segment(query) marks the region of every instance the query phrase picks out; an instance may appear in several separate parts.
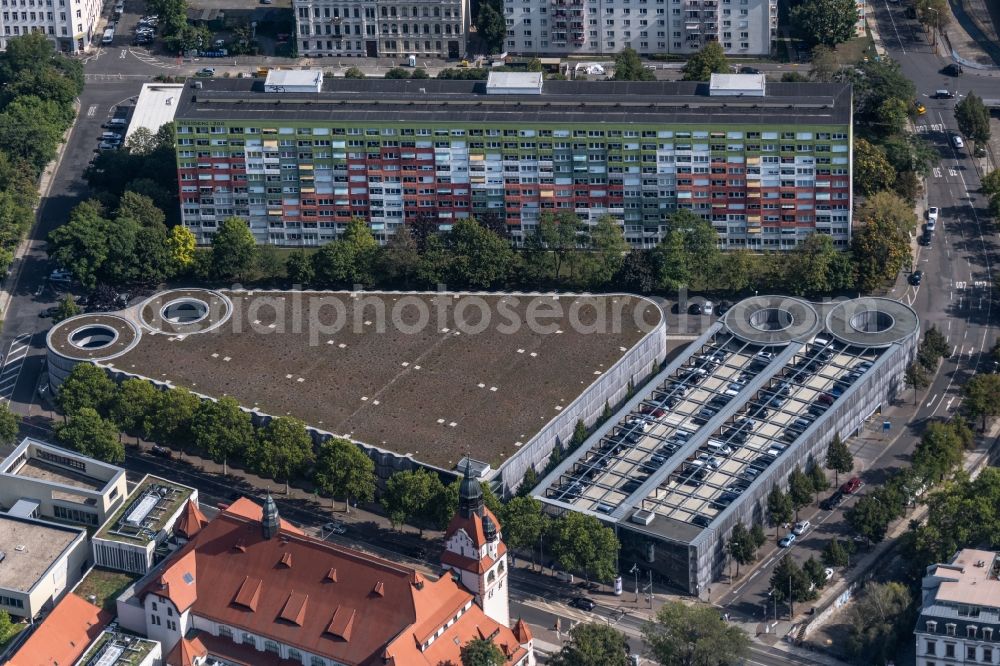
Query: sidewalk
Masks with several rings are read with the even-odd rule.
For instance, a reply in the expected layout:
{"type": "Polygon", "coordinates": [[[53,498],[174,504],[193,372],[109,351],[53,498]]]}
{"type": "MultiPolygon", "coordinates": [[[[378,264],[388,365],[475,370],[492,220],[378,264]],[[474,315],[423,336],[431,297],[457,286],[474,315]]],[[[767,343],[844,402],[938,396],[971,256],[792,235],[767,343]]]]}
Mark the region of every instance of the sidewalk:
{"type": "MultiPolygon", "coordinates": [[[[990,76],[1000,76],[1000,45],[993,41],[980,30],[972,16],[968,14],[960,1],[950,2],[952,18],[940,33],[942,38],[938,43],[939,54],[990,76]]],[[[989,21],[988,17],[983,20],[989,21]]]]}

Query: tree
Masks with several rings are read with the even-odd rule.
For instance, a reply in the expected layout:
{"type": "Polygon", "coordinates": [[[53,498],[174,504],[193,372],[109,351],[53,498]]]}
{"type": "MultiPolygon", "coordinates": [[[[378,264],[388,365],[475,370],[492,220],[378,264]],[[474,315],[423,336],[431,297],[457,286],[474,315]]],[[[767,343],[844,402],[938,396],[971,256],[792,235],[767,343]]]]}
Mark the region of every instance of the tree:
{"type": "Polygon", "coordinates": [[[144,422],[144,429],[156,442],[181,449],[187,447],[192,441],[191,427],[194,414],[200,403],[200,399],[189,391],[182,388],[174,388],[163,391],[158,391],[156,399],[144,422]]]}
{"type": "Polygon", "coordinates": [[[103,209],[99,203],[93,200],[88,200],[78,205],[71,211],[68,222],[58,227],[49,234],[47,252],[55,263],[70,271],[74,278],[86,287],[93,288],[96,284],[98,270],[107,258],[109,249],[107,244],[109,221],[103,217],[103,209]]]}
{"type": "Polygon", "coordinates": [[[89,407],[83,407],[73,413],[67,422],[56,425],[55,432],[58,441],[86,456],[111,463],[122,463],[125,458],[125,450],[119,439],[117,426],[110,421],[103,419],[97,411],[89,407]]]}
{"type": "Polygon", "coordinates": [[[766,535],[762,523],[756,523],[751,527],[750,535],[755,553],[766,541],[766,535]]]}
{"type": "Polygon", "coordinates": [[[913,453],[912,462],[913,467],[920,476],[936,483],[941,481],[951,474],[960,465],[965,447],[963,440],[953,423],[931,422],[926,427],[913,453]]]}
{"type": "Polygon", "coordinates": [[[809,468],[808,474],[812,490],[816,495],[816,499],[818,499],[818,494],[829,487],[829,481],[822,467],[814,461],[809,468]]]}
{"type": "Polygon", "coordinates": [[[707,220],[686,209],[678,209],[667,218],[666,239],[660,246],[662,256],[661,267],[668,274],[661,277],[661,286],[667,286],[672,282],[675,287],[687,286],[697,289],[705,288],[713,271],[713,267],[719,263],[718,234],[707,220]]]}
{"type": "Polygon", "coordinates": [[[168,241],[168,247],[175,266],[178,271],[185,271],[194,263],[196,244],[196,239],[193,233],[186,227],[182,225],[177,225],[170,230],[168,241]]]}
{"type": "Polygon", "coordinates": [[[856,6],[852,0],[806,0],[791,10],[790,16],[794,34],[811,46],[820,45],[833,47],[854,37],[857,14],[856,6]]]}
{"type": "Polygon", "coordinates": [[[9,614],[6,610],[0,610],[0,645],[5,644],[7,640],[12,634],[14,630],[14,627],[9,614]]]}
{"type": "Polygon", "coordinates": [[[737,626],[726,623],[721,617],[717,609],[710,606],[688,605],[679,601],[671,601],[664,604],[657,612],[654,620],[646,623],[642,628],[643,638],[653,657],[661,664],[696,666],[715,666],[737,662],[749,653],[749,637],[737,626]]]}
{"type": "Polygon", "coordinates": [[[812,53],[811,68],[810,75],[813,80],[821,82],[831,82],[841,67],[834,49],[825,45],[820,44],[814,47],[812,53]]]}
{"type": "Polygon", "coordinates": [[[912,641],[912,629],[915,618],[915,610],[909,590],[903,583],[895,582],[883,583],[868,582],[857,602],[852,605],[849,611],[849,634],[847,642],[848,652],[855,657],[862,657],[866,664],[885,664],[896,657],[903,641],[912,641]]]}
{"type": "Polygon", "coordinates": [[[133,433],[138,438],[140,434],[146,434],[146,417],[153,410],[160,397],[160,391],[147,380],[132,378],[125,381],[119,386],[110,409],[110,417],[125,432],[133,433]]]}
{"type": "Polygon", "coordinates": [[[863,225],[855,234],[852,241],[852,253],[858,290],[869,292],[890,280],[894,280],[903,267],[912,261],[911,249],[908,234],[886,218],[878,216],[863,218],[863,225]]]}
{"type": "Polygon", "coordinates": [[[278,248],[272,245],[264,245],[258,248],[255,264],[257,275],[262,279],[266,281],[273,281],[278,279],[282,275],[284,267],[284,263],[281,258],[278,248]]]}
{"type": "Polygon", "coordinates": [[[713,73],[729,73],[729,64],[721,44],[716,41],[710,41],[700,51],[689,58],[682,69],[684,81],[708,81],[713,73]]]}
{"type": "Polygon", "coordinates": [[[351,497],[356,501],[369,502],[375,497],[375,463],[358,446],[343,438],[331,438],[320,445],[315,466],[313,479],[317,487],[332,497],[341,496],[345,497],[345,511],[349,511],[351,497]]]}
{"type": "Polygon", "coordinates": [[[778,536],[778,528],[783,524],[787,523],[791,520],[793,513],[793,507],[791,498],[781,490],[779,486],[775,485],[768,496],[767,503],[767,513],[769,521],[776,527],[776,540],[778,536]]]}
{"type": "Polygon", "coordinates": [[[970,90],[965,98],[956,104],[954,112],[960,131],[979,145],[983,145],[989,142],[990,136],[990,113],[980,97],[970,90]]]}
{"type": "Polygon", "coordinates": [[[845,513],[848,523],[854,531],[863,536],[871,543],[877,543],[884,539],[889,524],[894,518],[893,507],[888,506],[878,497],[873,493],[859,498],[851,508],[845,513]]]}
{"type": "Polygon", "coordinates": [[[896,98],[887,98],[881,103],[876,111],[877,121],[872,127],[873,131],[881,136],[892,136],[903,132],[909,120],[912,105],[909,101],[896,98]]]}
{"type": "Polygon", "coordinates": [[[803,572],[816,589],[820,589],[826,585],[827,579],[825,569],[821,563],[811,556],[802,565],[803,572]]]}
{"type": "Polygon", "coordinates": [[[229,217],[221,222],[216,232],[211,238],[211,264],[214,275],[218,278],[244,280],[249,277],[251,271],[255,264],[257,249],[256,243],[246,220],[238,217],[229,217]]]}
{"type": "Polygon", "coordinates": [[[299,249],[292,252],[288,255],[285,265],[286,274],[294,288],[301,288],[309,286],[313,281],[315,277],[315,271],[311,260],[304,250],[299,249]]]}
{"type": "Polygon", "coordinates": [[[567,512],[552,522],[549,533],[550,552],[556,553],[556,561],[564,571],[583,571],[588,579],[592,576],[600,581],[610,581],[616,574],[616,566],[619,543],[613,530],[603,525],[596,517],[573,512],[567,512]]]}
{"type": "Polygon", "coordinates": [[[842,542],[837,538],[833,538],[825,545],[822,555],[823,563],[831,567],[841,567],[848,566],[850,562],[850,555],[853,548],[852,542],[842,542]]]}
{"type": "Polygon", "coordinates": [[[53,323],[57,323],[81,313],[82,311],[75,301],[71,294],[67,294],[57,305],[53,317],[53,323]]]}
{"type": "Polygon", "coordinates": [[[867,196],[891,187],[896,177],[896,173],[891,165],[883,148],[862,138],[856,138],[854,146],[854,186],[863,194],[867,196]]]}
{"type": "Polygon", "coordinates": [[[509,548],[521,550],[534,548],[548,523],[548,519],[542,511],[542,504],[534,498],[529,496],[514,497],[506,504],[501,507],[497,518],[501,521],[504,540],[509,548]]]}
{"type": "Polygon", "coordinates": [[[457,219],[447,238],[447,245],[450,255],[449,270],[451,283],[463,287],[485,289],[494,288],[505,283],[514,267],[514,254],[508,242],[472,219],[457,219]]]}
{"type": "Polygon", "coordinates": [[[786,256],[786,286],[793,295],[823,294],[849,287],[851,270],[849,256],[835,247],[832,238],[827,234],[815,233],[809,236],[786,256]]]}
{"type": "Polygon", "coordinates": [[[981,190],[985,196],[992,198],[1000,194],[1000,169],[995,169],[981,177],[981,190]]]}
{"type": "Polygon", "coordinates": [[[811,480],[797,464],[789,477],[789,491],[788,495],[794,509],[796,523],[798,520],[798,511],[812,502],[813,498],[813,486],[811,480]]]}
{"type": "Polygon", "coordinates": [[[507,660],[500,648],[491,641],[483,638],[476,638],[463,645],[460,651],[462,666],[504,666],[507,660]]]}
{"type": "Polygon", "coordinates": [[[365,74],[357,67],[352,66],[346,70],[344,74],[344,78],[349,79],[362,79],[366,78],[365,74]]]}
{"type": "Polygon", "coordinates": [[[1000,415],[1000,375],[994,374],[977,374],[968,380],[963,388],[963,393],[965,397],[965,408],[973,418],[981,418],[981,429],[985,431],[987,420],[1000,415]]]}
{"type": "Polygon", "coordinates": [[[419,250],[415,238],[407,227],[401,227],[389,239],[380,257],[380,272],[381,280],[389,284],[409,287],[416,274],[420,259],[419,250]]]}
{"type": "Polygon", "coordinates": [[[225,396],[217,400],[204,400],[199,403],[192,417],[191,430],[195,446],[217,462],[224,464],[224,475],[228,473],[228,459],[252,446],[254,431],[250,414],[244,411],[236,400],[230,396],[225,396]]]}
{"type": "Polygon", "coordinates": [[[397,527],[412,519],[423,515],[436,493],[434,481],[440,484],[440,480],[425,469],[420,467],[414,471],[407,470],[393,474],[387,481],[385,491],[381,494],[380,501],[393,525],[397,527]]]}
{"type": "Polygon", "coordinates": [[[788,601],[791,609],[791,602],[804,601],[815,598],[816,594],[814,590],[810,589],[812,582],[792,557],[786,554],[778,562],[773,571],[769,582],[771,590],[770,594],[779,602],[788,601]]]}
{"type": "Polygon", "coordinates": [[[655,74],[643,66],[639,55],[633,48],[627,47],[615,56],[615,71],[612,79],[618,81],[651,81],[655,80],[655,74]]]}
{"type": "Polygon", "coordinates": [[[477,32],[482,40],[489,54],[501,53],[506,35],[506,22],[502,14],[502,7],[496,7],[494,2],[485,2],[480,2],[478,14],[475,21],[477,32]]]}
{"type": "Polygon", "coordinates": [[[116,387],[114,383],[103,369],[88,363],[81,363],[76,365],[60,386],[56,401],[64,415],[71,416],[82,408],[92,408],[101,414],[105,414],[115,395],[116,387]]]}
{"type": "Polygon", "coordinates": [[[251,459],[256,470],[277,480],[285,479],[285,494],[289,492],[290,478],[303,472],[306,467],[314,459],[313,442],[304,422],[293,417],[284,416],[272,419],[266,426],[258,431],[256,445],[252,453],[251,459]]]}
{"type": "Polygon", "coordinates": [[[0,404],[0,446],[10,445],[16,441],[18,435],[20,424],[20,417],[11,411],[7,402],[0,404]]]}
{"type": "Polygon", "coordinates": [[[589,250],[586,255],[585,281],[595,288],[600,288],[609,283],[615,275],[619,273],[629,246],[624,237],[622,226],[612,215],[602,215],[592,229],[590,235],[589,250]]]}
{"type": "Polygon", "coordinates": [[[9,102],[0,114],[0,145],[13,157],[21,159],[31,167],[35,173],[40,173],[55,156],[56,149],[62,138],[62,134],[72,117],[66,115],[67,110],[62,110],[55,101],[41,99],[33,95],[19,97],[9,102]]]}
{"type": "Polygon", "coordinates": [[[626,651],[628,644],[626,636],[608,624],[580,622],[569,631],[569,639],[558,653],[547,661],[552,666],[627,666],[628,661],[626,651]]]}
{"type": "Polygon", "coordinates": [[[754,539],[750,532],[745,527],[742,522],[738,522],[733,528],[727,545],[727,549],[730,555],[737,565],[736,572],[736,577],[739,578],[739,566],[751,563],[756,559],[757,547],[754,543],[754,539]]]}
{"type": "Polygon", "coordinates": [[[906,368],[904,377],[906,384],[914,389],[914,404],[917,404],[917,392],[928,387],[930,383],[930,379],[927,371],[924,366],[917,362],[911,362],[906,368]]]}

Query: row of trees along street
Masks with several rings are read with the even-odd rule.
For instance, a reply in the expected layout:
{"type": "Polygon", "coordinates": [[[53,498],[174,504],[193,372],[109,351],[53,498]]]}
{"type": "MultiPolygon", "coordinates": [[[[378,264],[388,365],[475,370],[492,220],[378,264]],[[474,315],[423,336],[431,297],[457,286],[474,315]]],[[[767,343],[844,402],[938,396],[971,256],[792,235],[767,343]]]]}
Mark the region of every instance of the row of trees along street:
{"type": "Polygon", "coordinates": [[[75,100],[83,89],[83,72],[81,63],[55,53],[53,42],[40,32],[33,32],[23,36],[7,38],[7,48],[0,56],[0,177],[0,272],[6,271],[13,259],[15,249],[33,223],[35,206],[38,201],[37,183],[42,170],[54,157],[63,137],[76,115],[75,100]]]}

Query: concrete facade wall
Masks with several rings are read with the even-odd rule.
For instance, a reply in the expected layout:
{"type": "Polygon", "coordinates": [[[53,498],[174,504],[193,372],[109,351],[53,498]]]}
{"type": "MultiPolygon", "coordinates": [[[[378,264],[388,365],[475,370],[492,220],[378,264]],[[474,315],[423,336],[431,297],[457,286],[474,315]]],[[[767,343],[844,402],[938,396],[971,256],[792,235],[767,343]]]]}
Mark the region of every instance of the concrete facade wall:
{"type": "Polygon", "coordinates": [[[6,589],[0,589],[0,595],[22,600],[24,608],[2,607],[13,616],[28,618],[34,617],[41,611],[54,606],[68,590],[75,586],[86,569],[91,555],[85,532],[80,531],[78,536],[70,545],[33,585],[27,593],[6,589]]]}

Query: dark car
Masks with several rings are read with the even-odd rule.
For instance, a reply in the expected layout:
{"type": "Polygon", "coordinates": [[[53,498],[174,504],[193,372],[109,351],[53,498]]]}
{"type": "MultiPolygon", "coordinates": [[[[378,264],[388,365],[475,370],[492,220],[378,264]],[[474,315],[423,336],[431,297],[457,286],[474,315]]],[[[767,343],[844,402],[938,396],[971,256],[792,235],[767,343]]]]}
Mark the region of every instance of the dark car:
{"type": "Polygon", "coordinates": [[[694,315],[702,315],[703,309],[701,305],[697,303],[692,303],[688,309],[688,313],[694,315]]]}
{"type": "Polygon", "coordinates": [[[932,240],[933,234],[929,229],[925,229],[919,239],[919,243],[924,246],[929,246],[932,240]]]}
{"type": "Polygon", "coordinates": [[[589,598],[580,596],[581,597],[574,597],[569,603],[569,605],[575,608],[586,611],[593,611],[596,606],[595,602],[589,598]]]}
{"type": "Polygon", "coordinates": [[[820,508],[824,510],[832,510],[841,504],[845,497],[843,493],[839,490],[838,490],[828,498],[824,499],[820,504],[820,508]]]}
{"type": "Polygon", "coordinates": [[[760,70],[756,68],[748,66],[745,66],[740,69],[740,74],[761,74],[760,70]]]}
{"type": "Polygon", "coordinates": [[[157,445],[153,445],[150,451],[153,455],[165,458],[172,458],[172,452],[170,449],[157,445]]]}
{"type": "Polygon", "coordinates": [[[917,270],[910,275],[908,280],[910,284],[916,286],[920,285],[922,281],[923,271],[921,270],[917,270]]]}
{"type": "Polygon", "coordinates": [[[962,75],[964,71],[961,65],[953,63],[945,67],[942,71],[945,75],[957,77],[962,75]]]}

